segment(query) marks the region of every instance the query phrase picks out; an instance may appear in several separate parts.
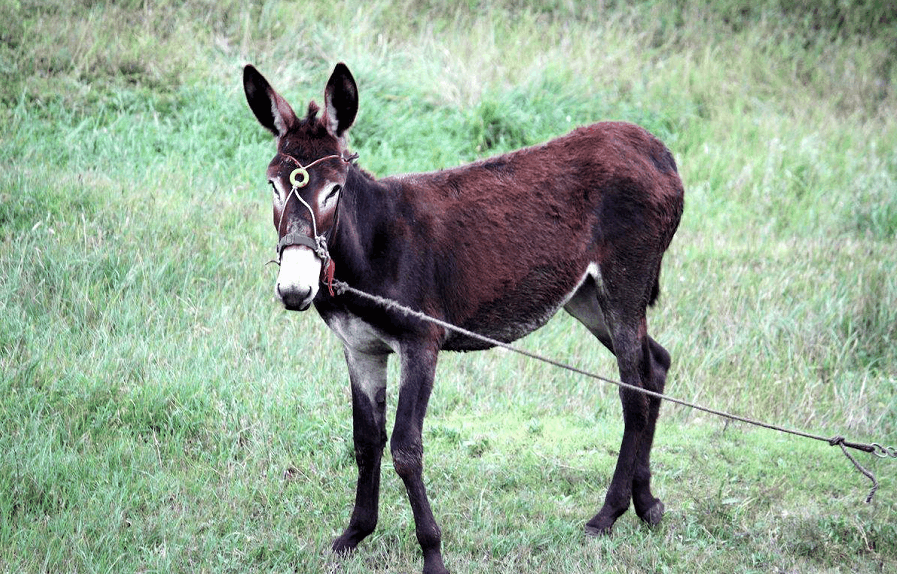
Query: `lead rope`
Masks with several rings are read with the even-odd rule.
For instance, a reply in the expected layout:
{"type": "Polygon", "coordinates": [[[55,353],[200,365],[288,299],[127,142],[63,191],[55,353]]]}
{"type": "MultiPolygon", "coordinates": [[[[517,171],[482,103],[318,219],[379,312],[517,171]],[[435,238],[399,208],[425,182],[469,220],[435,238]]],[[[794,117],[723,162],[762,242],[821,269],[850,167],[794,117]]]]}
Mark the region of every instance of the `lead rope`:
{"type": "Polygon", "coordinates": [[[556,360],[520,348],[515,346],[465,329],[402,305],[394,300],[370,294],[352,287],[341,281],[332,281],[336,294],[350,293],[378,304],[389,310],[398,311],[407,316],[431,323],[460,334],[569,371],[632,391],[731,420],[780,432],[827,443],[831,446],[838,445],[857,470],[872,482],[872,487],[865,500],[867,504],[871,502],[880,485],[873,474],[858,463],[854,457],[849,454],[847,448],[857,449],[874,455],[880,458],[897,458],[897,447],[885,447],[877,443],[866,444],[847,441],[843,436],[829,438],[775,425],[706,407],[605,377],[556,360]]]}

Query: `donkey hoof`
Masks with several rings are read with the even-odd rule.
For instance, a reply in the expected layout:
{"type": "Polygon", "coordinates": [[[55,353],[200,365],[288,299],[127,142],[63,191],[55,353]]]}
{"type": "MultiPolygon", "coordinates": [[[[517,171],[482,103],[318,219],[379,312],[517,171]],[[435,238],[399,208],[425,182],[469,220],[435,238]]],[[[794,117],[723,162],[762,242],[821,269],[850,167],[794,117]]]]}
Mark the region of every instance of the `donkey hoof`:
{"type": "Polygon", "coordinates": [[[586,524],[584,530],[586,535],[590,537],[598,538],[607,536],[611,535],[612,527],[608,527],[602,528],[586,524]]]}
{"type": "Polygon", "coordinates": [[[656,502],[646,511],[642,513],[638,513],[639,517],[645,522],[651,526],[657,526],[661,521],[665,511],[665,506],[660,500],[656,500],[656,502]]]}
{"type": "Polygon", "coordinates": [[[613,525],[613,521],[607,522],[603,520],[598,520],[598,517],[595,517],[586,524],[584,528],[586,535],[592,537],[602,537],[611,535],[613,525]]]}
{"type": "Polygon", "coordinates": [[[357,542],[353,542],[351,539],[348,539],[344,536],[340,536],[333,541],[332,546],[332,553],[339,556],[344,556],[353,552],[357,546],[357,542]]]}
{"type": "Polygon", "coordinates": [[[448,569],[444,565],[441,555],[437,552],[430,555],[425,555],[423,574],[450,574],[448,569]]]}

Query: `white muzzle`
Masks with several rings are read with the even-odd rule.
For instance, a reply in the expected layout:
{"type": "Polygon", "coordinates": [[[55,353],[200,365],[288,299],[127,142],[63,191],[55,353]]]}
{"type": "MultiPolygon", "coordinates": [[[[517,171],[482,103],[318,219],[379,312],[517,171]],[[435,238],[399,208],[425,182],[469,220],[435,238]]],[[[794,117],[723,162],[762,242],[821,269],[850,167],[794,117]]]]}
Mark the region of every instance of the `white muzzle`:
{"type": "Polygon", "coordinates": [[[283,304],[286,309],[290,310],[303,311],[309,308],[318,291],[320,278],[322,270],[322,261],[310,247],[299,245],[285,246],[280,255],[280,265],[275,288],[275,295],[283,304]]]}

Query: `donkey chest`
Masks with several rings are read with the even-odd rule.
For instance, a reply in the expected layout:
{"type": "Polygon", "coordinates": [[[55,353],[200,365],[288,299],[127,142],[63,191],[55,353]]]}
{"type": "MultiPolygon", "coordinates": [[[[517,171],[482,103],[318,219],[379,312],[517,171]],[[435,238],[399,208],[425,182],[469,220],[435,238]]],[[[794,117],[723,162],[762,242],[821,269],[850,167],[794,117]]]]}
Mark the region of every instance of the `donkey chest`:
{"type": "Polygon", "coordinates": [[[330,329],[341,341],[344,345],[356,351],[369,354],[382,354],[394,352],[398,352],[399,345],[397,339],[381,328],[346,310],[338,310],[321,313],[322,318],[330,329]]]}

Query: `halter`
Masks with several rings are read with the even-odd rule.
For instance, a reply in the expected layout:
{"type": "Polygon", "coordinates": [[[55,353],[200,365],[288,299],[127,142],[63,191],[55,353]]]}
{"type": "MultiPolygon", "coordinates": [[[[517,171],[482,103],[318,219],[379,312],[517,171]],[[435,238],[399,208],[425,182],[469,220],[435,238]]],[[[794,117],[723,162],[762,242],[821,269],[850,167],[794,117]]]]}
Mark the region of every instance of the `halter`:
{"type": "MultiPolygon", "coordinates": [[[[308,169],[313,166],[323,161],[331,159],[338,159],[347,164],[358,158],[358,153],[346,157],[336,154],[320,158],[305,166],[290,155],[283,154],[299,166],[291,172],[289,179],[292,187],[284,202],[277,229],[279,234],[289,200],[294,196],[309,212],[312,224],[312,237],[293,231],[280,238],[276,247],[277,259],[271,261],[279,266],[281,262],[283,249],[289,246],[308,246],[322,263],[321,281],[327,285],[331,296],[335,296],[333,281],[335,269],[335,265],[328,251],[326,238],[318,233],[315,215],[313,209],[298,193],[298,189],[306,186],[310,179],[308,169]]],[[[336,217],[338,221],[338,210],[336,217]]]]}

